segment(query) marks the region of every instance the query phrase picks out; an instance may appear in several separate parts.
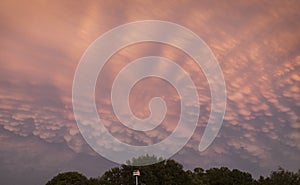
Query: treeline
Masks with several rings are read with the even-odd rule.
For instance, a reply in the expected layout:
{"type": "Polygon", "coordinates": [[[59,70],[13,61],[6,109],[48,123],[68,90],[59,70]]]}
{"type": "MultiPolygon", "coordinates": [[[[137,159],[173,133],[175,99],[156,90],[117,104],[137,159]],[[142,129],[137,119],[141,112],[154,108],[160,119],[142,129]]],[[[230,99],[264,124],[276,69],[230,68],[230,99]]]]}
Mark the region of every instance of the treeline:
{"type": "Polygon", "coordinates": [[[235,169],[231,170],[226,167],[216,168],[205,170],[201,168],[195,168],[193,171],[189,170],[184,170],[181,164],[173,160],[164,160],[160,162],[152,165],[138,167],[129,165],[122,165],[119,167],[113,168],[107,171],[101,176],[97,178],[88,178],[77,172],[69,172],[61,173],[51,179],[46,185],[135,185],[135,179],[132,174],[134,170],[140,170],[139,185],[300,185],[300,169],[296,172],[291,172],[280,168],[273,172],[267,177],[261,177],[258,179],[254,179],[250,173],[239,171],[241,170],[235,169]]]}

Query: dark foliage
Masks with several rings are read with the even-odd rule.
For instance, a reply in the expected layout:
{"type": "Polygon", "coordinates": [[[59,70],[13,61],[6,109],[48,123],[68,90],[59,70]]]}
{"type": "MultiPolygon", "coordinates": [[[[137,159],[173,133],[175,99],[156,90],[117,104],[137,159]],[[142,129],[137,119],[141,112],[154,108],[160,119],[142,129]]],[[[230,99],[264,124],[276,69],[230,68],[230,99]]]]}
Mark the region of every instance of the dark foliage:
{"type": "Polygon", "coordinates": [[[49,181],[48,181],[46,185],[88,185],[89,181],[85,176],[77,172],[64,172],[66,173],[61,173],[56,176],[49,181]]]}
{"type": "MultiPolygon", "coordinates": [[[[253,179],[251,174],[235,169],[231,170],[226,167],[216,168],[205,170],[201,168],[195,168],[194,171],[184,170],[181,164],[173,160],[162,160],[160,159],[158,163],[151,165],[138,167],[129,165],[122,165],[119,167],[113,168],[105,172],[101,177],[88,179],[83,175],[77,172],[71,172],[61,173],[51,179],[46,185],[135,185],[135,177],[133,177],[132,172],[138,169],[141,173],[139,180],[139,185],[300,185],[300,170],[296,173],[285,170],[281,168],[273,172],[267,177],[261,177],[257,180],[253,179]]],[[[133,160],[134,163],[141,163],[145,160],[157,160],[152,157],[148,158],[143,157],[133,160]]],[[[129,162],[128,162],[128,164],[134,164],[129,162]]]]}

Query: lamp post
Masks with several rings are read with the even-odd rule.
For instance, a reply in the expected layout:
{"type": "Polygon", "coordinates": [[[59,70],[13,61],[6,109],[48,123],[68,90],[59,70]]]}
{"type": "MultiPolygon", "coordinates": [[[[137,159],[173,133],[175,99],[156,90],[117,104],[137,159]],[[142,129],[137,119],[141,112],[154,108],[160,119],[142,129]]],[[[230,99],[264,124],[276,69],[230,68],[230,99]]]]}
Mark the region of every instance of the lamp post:
{"type": "Polygon", "coordinates": [[[138,176],[140,176],[140,171],[139,170],[135,170],[134,172],[133,170],[133,176],[135,176],[136,180],[136,185],[138,185],[138,176]]]}

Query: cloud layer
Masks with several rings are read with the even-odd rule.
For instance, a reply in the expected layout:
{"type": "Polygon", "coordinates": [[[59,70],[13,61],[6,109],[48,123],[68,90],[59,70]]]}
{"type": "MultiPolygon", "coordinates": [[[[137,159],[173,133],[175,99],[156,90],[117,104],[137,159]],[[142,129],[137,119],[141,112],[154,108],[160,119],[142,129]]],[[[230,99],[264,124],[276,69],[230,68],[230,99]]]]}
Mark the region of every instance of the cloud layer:
{"type": "MultiPolygon", "coordinates": [[[[213,144],[203,153],[198,152],[198,145],[207,122],[211,107],[210,103],[211,99],[208,83],[204,75],[191,58],[177,48],[156,43],[141,43],[124,48],[111,57],[98,79],[96,90],[96,99],[98,112],[110,133],[120,140],[129,144],[144,145],[155,143],[169,136],[177,125],[180,108],[180,99],[174,88],[165,81],[153,78],[143,80],[136,84],[131,93],[130,102],[133,113],[141,119],[149,116],[148,102],[153,96],[160,96],[166,101],[168,108],[167,115],[161,125],[153,130],[145,132],[139,132],[125,127],[117,119],[112,110],[110,98],[110,87],[118,72],[127,64],[137,58],[151,55],[165,57],[181,65],[190,75],[197,87],[200,99],[201,113],[196,131],[186,147],[173,157],[189,168],[200,166],[206,168],[223,165],[248,171],[255,175],[267,173],[278,166],[294,170],[300,166],[300,111],[300,42],[299,1],[279,1],[266,2],[256,1],[245,2],[233,1],[224,2],[192,1],[183,3],[164,1],[159,5],[151,1],[136,2],[130,1],[126,4],[117,1],[109,2],[83,2],[79,1],[43,2],[37,1],[32,3],[8,1],[1,2],[0,21],[0,143],[0,171],[13,171],[18,169],[19,178],[25,178],[22,173],[31,169],[43,175],[44,181],[56,171],[73,168],[81,169],[86,167],[75,167],[68,162],[58,165],[64,161],[70,161],[83,166],[79,159],[85,158],[83,161],[99,161],[99,156],[86,144],[79,131],[72,112],[72,83],[77,64],[88,45],[100,35],[118,25],[128,22],[149,19],[157,19],[171,21],[189,28],[204,40],[216,55],[224,74],[227,90],[227,108],[222,129],[213,144]],[[31,162],[33,159],[42,161],[38,163],[31,162]]],[[[103,171],[112,165],[101,158],[103,171]]],[[[0,179],[7,179],[11,174],[5,173],[0,179]]],[[[156,69],[168,71],[162,65],[156,69]]],[[[91,169],[96,167],[90,162],[91,169]]]]}

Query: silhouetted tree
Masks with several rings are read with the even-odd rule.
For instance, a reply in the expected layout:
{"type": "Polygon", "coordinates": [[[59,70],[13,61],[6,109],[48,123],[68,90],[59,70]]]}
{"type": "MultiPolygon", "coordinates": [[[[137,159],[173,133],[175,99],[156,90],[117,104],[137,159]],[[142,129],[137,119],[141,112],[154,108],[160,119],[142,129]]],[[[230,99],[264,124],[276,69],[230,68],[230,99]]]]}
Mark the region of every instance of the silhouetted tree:
{"type": "Polygon", "coordinates": [[[157,157],[153,155],[151,156],[147,154],[148,155],[137,157],[139,158],[132,158],[132,160],[127,160],[126,163],[127,165],[134,166],[143,166],[153,164],[159,163],[159,162],[163,161],[163,158],[162,157],[158,158],[157,157]]]}
{"type": "MultiPolygon", "coordinates": [[[[139,166],[121,165],[122,167],[114,168],[104,173],[104,175],[100,178],[99,183],[101,185],[115,185],[124,184],[129,185],[134,184],[134,178],[132,172],[137,169],[141,171],[141,175],[139,178],[139,183],[147,185],[173,185],[171,184],[182,185],[191,184],[191,179],[187,173],[183,170],[183,166],[177,162],[173,160],[164,160],[155,164],[143,166],[139,166]]],[[[138,164],[142,164],[139,162],[146,162],[150,160],[152,161],[154,160],[159,161],[155,157],[144,156],[139,158],[135,159],[128,164],[134,164],[136,161],[138,164]]]]}
{"type": "Polygon", "coordinates": [[[206,170],[206,174],[203,176],[207,176],[204,178],[204,182],[210,185],[242,185],[240,184],[246,185],[250,185],[254,183],[254,181],[251,175],[251,174],[244,172],[238,171],[240,170],[235,169],[231,171],[231,170],[225,167],[220,167],[222,168],[212,168],[208,170],[206,170]]]}
{"type": "Polygon", "coordinates": [[[258,184],[261,185],[299,185],[300,183],[300,168],[297,173],[292,172],[282,169],[284,168],[279,167],[277,171],[273,171],[270,175],[270,176],[265,178],[261,176],[258,181],[258,184]]]}
{"type": "Polygon", "coordinates": [[[51,179],[52,180],[48,181],[46,185],[88,185],[88,179],[83,175],[77,172],[63,172],[65,173],[60,173],[56,176],[51,179]]]}
{"type": "Polygon", "coordinates": [[[140,185],[300,185],[300,169],[296,173],[285,170],[281,168],[273,172],[266,178],[261,176],[258,180],[254,180],[250,174],[236,169],[231,170],[226,167],[216,168],[205,170],[201,168],[195,168],[193,172],[189,170],[185,171],[180,163],[173,160],[166,160],[158,159],[153,156],[142,156],[131,161],[127,164],[141,164],[145,161],[147,165],[149,162],[159,162],[151,165],[143,166],[122,165],[119,167],[113,168],[105,172],[101,177],[88,179],[83,175],[77,172],[69,172],[61,173],[51,179],[46,185],[132,185],[136,183],[132,173],[135,170],[140,170],[141,174],[139,181],[140,185]]]}

